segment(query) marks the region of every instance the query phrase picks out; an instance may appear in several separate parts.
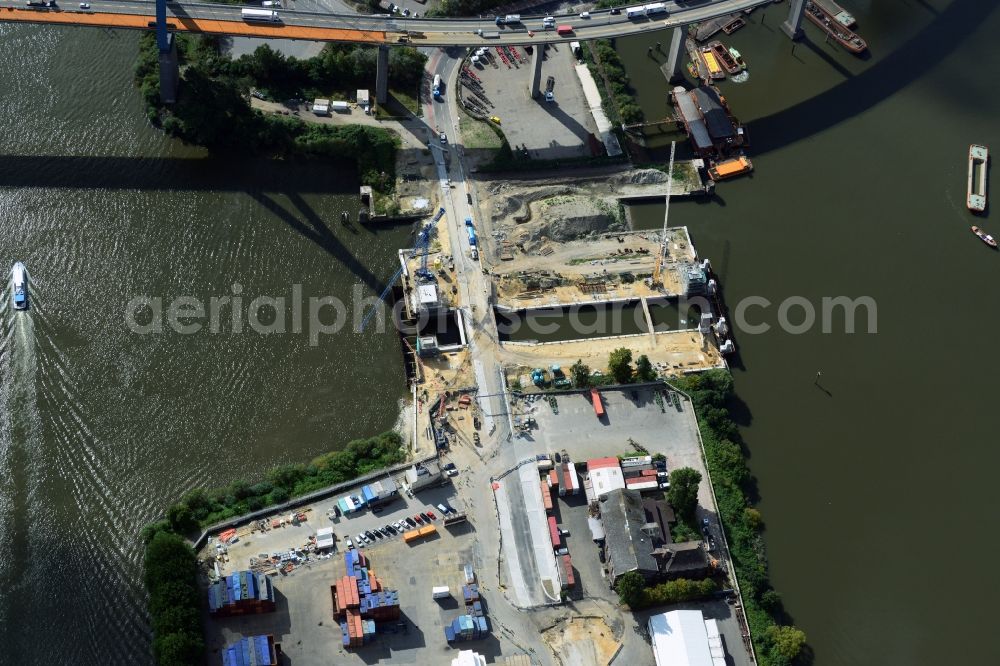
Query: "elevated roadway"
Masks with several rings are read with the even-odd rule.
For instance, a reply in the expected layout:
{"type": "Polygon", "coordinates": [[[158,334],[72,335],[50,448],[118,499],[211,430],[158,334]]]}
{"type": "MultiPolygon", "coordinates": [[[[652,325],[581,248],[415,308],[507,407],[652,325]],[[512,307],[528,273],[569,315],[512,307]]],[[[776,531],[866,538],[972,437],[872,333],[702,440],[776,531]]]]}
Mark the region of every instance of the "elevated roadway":
{"type": "MultiPolygon", "coordinates": [[[[617,15],[608,10],[591,12],[589,19],[574,15],[556,16],[556,25],[573,27],[571,33],[560,35],[553,29],[545,30],[542,15],[524,16],[520,24],[498,27],[490,18],[416,18],[382,15],[336,14],[279,9],[280,22],[245,22],[240,12],[244,5],[173,2],[166,3],[168,31],[235,36],[396,45],[432,46],[526,45],[609,38],[657,31],[703,21],[764,4],[771,0],[705,0],[701,2],[666,2],[667,12],[629,19],[624,8],[617,15]]],[[[150,30],[155,29],[156,2],[137,0],[92,0],[88,10],[80,9],[78,2],[66,2],[53,8],[28,6],[23,2],[0,2],[0,21],[38,24],[150,30]]]]}

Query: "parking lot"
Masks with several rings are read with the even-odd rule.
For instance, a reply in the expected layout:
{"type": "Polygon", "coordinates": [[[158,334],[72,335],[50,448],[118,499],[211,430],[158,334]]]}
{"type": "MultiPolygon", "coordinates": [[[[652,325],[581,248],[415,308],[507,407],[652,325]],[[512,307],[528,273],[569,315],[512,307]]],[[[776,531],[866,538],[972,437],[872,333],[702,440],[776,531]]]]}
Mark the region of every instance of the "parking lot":
{"type": "MultiPolygon", "coordinates": [[[[289,573],[272,576],[278,605],[276,613],[239,617],[206,619],[206,638],[212,663],[220,649],[245,635],[273,634],[287,658],[282,663],[300,664],[339,663],[372,663],[391,659],[392,663],[447,663],[459,648],[472,647],[490,659],[521,652],[492,622],[490,637],[451,648],[444,639],[443,627],[466,610],[461,600],[464,564],[472,564],[478,575],[487,576],[496,563],[483,562],[476,527],[469,521],[445,528],[437,504],[441,502],[461,512],[467,508],[464,499],[457,496],[453,485],[417,491],[414,498],[402,496],[377,513],[365,510],[331,522],[326,515],[335,497],[304,508],[307,519],[299,524],[244,535],[228,548],[230,559],[223,575],[249,567],[250,558],[264,553],[281,552],[305,544],[320,527],[332,526],[338,539],[330,557],[312,558],[289,573]],[[401,534],[376,540],[360,550],[370,559],[370,567],[385,588],[399,590],[401,622],[382,624],[373,644],[349,651],[342,648],[340,626],[333,620],[330,585],[346,571],[341,553],[347,537],[356,542],[357,534],[431,510],[435,515],[436,535],[407,544],[401,534]],[[452,598],[432,600],[432,587],[448,586],[452,598]]],[[[483,604],[489,619],[491,601],[504,602],[496,593],[483,592],[483,604]]]]}
{"type": "MultiPolygon", "coordinates": [[[[552,77],[554,102],[546,102],[543,97],[531,100],[529,87],[532,75],[531,57],[522,46],[515,48],[521,62],[508,58],[505,64],[494,47],[488,49],[488,59],[470,66],[481,82],[482,92],[490,104],[486,108],[489,115],[498,117],[505,135],[512,149],[517,150],[526,149],[532,158],[547,159],[587,156],[592,154],[588,137],[596,130],[574,67],[576,60],[566,43],[548,47],[542,67],[541,87],[544,94],[548,78],[552,77]]],[[[471,92],[463,91],[463,97],[471,97],[471,92]]]]}
{"type": "MultiPolygon", "coordinates": [[[[536,419],[537,427],[521,435],[518,446],[533,454],[550,453],[565,449],[575,463],[609,455],[636,454],[630,440],[648,450],[650,454],[661,453],[666,456],[668,470],[684,467],[691,467],[707,477],[697,432],[697,423],[690,405],[682,400],[679,407],[658,402],[651,388],[641,388],[634,390],[600,390],[606,416],[597,418],[589,393],[560,394],[556,397],[558,415],[543,398],[533,402],[519,400],[514,409],[524,416],[536,419]]],[[[709,485],[706,481],[699,486],[699,504],[713,517],[715,511],[707,511],[713,504],[709,485]]]]}

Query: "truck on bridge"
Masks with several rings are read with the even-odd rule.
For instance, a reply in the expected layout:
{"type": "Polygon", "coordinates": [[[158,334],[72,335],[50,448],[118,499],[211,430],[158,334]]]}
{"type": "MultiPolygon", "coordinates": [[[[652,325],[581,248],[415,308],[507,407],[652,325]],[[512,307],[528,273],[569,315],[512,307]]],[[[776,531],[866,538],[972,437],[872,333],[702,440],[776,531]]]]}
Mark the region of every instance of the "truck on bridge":
{"type": "Polygon", "coordinates": [[[281,21],[278,12],[273,10],[268,10],[243,7],[241,13],[242,19],[247,22],[271,22],[276,23],[281,21]]]}
{"type": "Polygon", "coordinates": [[[519,24],[521,23],[521,16],[518,14],[512,14],[501,17],[497,15],[495,22],[497,26],[519,24]]]}

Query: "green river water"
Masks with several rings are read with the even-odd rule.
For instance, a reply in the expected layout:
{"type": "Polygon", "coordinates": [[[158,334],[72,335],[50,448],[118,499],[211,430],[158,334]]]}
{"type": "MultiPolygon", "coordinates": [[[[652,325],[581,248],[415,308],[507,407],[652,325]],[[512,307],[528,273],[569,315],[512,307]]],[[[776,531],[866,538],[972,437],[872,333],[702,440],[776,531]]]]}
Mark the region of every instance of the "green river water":
{"type": "MultiPolygon", "coordinates": [[[[997,3],[978,0],[847,0],[873,53],[864,61],[839,51],[806,23],[807,40],[794,47],[777,29],[788,4],[754,13],[749,26],[726,41],[741,50],[751,69],[748,83],[722,85],[734,111],[750,127],[754,176],[722,184],[712,202],[672,204],[671,224],[688,224],[700,251],[720,273],[729,308],[754,295],[774,303],[751,311],[751,320],[773,324],[768,334],[736,333],[741,358],[735,373],[753,471],[758,479],[774,584],[796,624],[808,633],[817,665],[950,664],[971,653],[978,663],[1000,663],[1000,648],[987,641],[993,585],[989,558],[1000,542],[992,531],[996,453],[991,419],[1000,364],[988,347],[1000,317],[993,309],[1000,258],[972,237],[964,204],[966,152],[971,141],[1000,147],[1000,94],[995,83],[1000,57],[991,45],[1000,28],[997,3]],[[777,330],[777,306],[791,295],[818,304],[824,296],[872,297],[877,304],[877,334],[808,332],[797,336],[777,330]],[[935,556],[944,543],[960,549],[962,568],[935,556]]],[[[125,326],[126,304],[135,297],[220,296],[291,296],[295,283],[308,296],[372,294],[393,271],[395,248],[407,245],[409,229],[368,230],[338,222],[340,210],[353,210],[357,183],[351,168],[205,159],[201,152],[167,140],[148,126],[130,76],[138,39],[132,33],[0,26],[0,261],[24,260],[33,278],[32,310],[0,316],[0,646],[1,664],[148,664],[137,532],[183,490],[257,475],[275,463],[300,460],[392,425],[404,381],[395,334],[338,332],[311,346],[306,333],[209,332],[138,335],[125,326]]],[[[666,85],[646,47],[665,35],[618,41],[648,119],[667,114],[666,85]]],[[[638,221],[659,227],[658,210],[647,208],[638,221]]],[[[993,214],[977,223],[999,233],[993,214]]]]}

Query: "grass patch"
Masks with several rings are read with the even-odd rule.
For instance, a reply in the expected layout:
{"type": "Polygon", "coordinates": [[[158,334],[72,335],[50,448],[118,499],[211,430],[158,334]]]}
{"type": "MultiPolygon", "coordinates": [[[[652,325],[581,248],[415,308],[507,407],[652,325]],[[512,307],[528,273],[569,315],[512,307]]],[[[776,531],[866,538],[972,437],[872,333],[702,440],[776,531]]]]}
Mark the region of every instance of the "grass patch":
{"type": "Polygon", "coordinates": [[[468,149],[491,150],[498,150],[502,147],[503,143],[495,128],[491,127],[487,121],[479,121],[463,113],[459,120],[459,127],[463,144],[468,149]]]}

